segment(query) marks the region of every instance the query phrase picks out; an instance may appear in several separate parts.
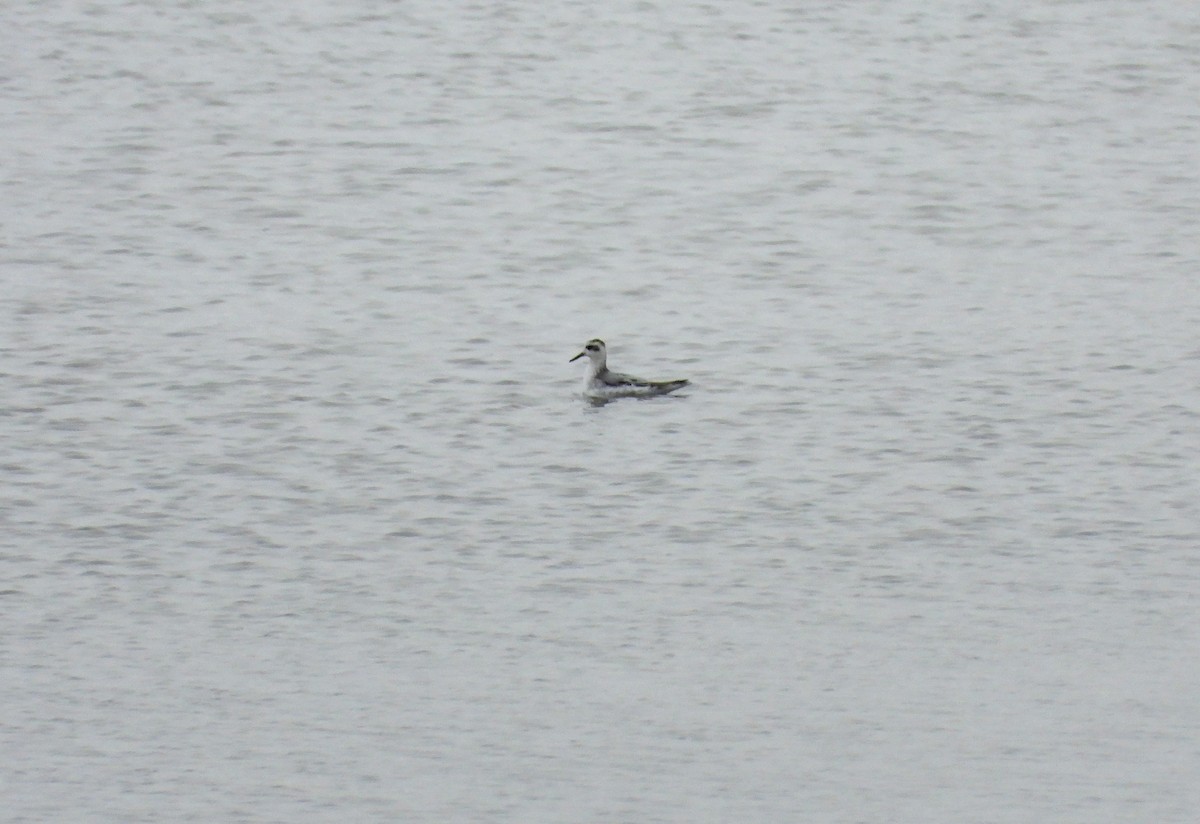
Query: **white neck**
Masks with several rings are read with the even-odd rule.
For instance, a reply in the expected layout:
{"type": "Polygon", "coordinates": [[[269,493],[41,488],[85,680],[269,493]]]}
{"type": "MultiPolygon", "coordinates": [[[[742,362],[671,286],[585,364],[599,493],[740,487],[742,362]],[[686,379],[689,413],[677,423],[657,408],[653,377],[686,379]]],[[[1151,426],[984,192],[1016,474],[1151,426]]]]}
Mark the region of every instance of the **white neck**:
{"type": "Polygon", "coordinates": [[[589,382],[595,378],[599,373],[604,370],[606,363],[604,356],[596,358],[589,358],[587,374],[587,379],[589,382]]]}

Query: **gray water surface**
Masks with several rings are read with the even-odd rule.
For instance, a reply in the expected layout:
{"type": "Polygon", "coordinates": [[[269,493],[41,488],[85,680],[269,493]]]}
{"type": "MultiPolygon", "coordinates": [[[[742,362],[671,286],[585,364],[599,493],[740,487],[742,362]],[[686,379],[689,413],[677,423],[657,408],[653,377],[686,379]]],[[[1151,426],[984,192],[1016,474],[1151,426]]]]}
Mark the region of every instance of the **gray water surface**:
{"type": "Polygon", "coordinates": [[[1200,28],[1187,2],[555,3],[376,2],[20,3],[0,10],[0,218],[0,752],[5,821],[802,822],[1192,822],[1200,805],[1200,343],[1200,234],[1200,28]],[[591,406],[579,397],[583,368],[566,362],[593,335],[608,340],[612,367],[652,379],[691,378],[679,395],[591,406]]]}

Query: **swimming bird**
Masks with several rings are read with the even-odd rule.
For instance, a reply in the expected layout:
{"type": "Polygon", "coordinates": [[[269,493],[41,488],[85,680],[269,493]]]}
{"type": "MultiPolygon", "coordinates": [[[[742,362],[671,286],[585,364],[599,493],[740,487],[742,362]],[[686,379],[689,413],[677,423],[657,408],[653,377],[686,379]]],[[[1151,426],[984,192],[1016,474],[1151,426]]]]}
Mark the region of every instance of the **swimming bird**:
{"type": "Polygon", "coordinates": [[[606,365],[607,351],[604,341],[597,339],[592,339],[586,343],[583,350],[569,361],[572,362],[582,357],[589,357],[589,366],[585,381],[584,394],[593,399],[605,399],[623,397],[648,397],[666,394],[687,385],[689,381],[685,379],[665,381],[648,381],[609,370],[606,365]]]}

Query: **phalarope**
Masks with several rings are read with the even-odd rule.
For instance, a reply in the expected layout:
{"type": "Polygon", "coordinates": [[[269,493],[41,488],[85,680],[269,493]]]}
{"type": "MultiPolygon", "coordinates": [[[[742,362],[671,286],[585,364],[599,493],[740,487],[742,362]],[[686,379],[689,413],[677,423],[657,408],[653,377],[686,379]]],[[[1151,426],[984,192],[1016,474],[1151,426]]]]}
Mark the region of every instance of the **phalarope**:
{"type": "Polygon", "coordinates": [[[582,357],[589,357],[589,366],[585,382],[584,394],[591,398],[646,397],[666,394],[687,385],[689,381],[685,379],[655,382],[643,380],[629,375],[613,372],[606,367],[607,352],[605,342],[599,339],[592,339],[586,343],[583,350],[569,361],[572,362],[582,357]]]}

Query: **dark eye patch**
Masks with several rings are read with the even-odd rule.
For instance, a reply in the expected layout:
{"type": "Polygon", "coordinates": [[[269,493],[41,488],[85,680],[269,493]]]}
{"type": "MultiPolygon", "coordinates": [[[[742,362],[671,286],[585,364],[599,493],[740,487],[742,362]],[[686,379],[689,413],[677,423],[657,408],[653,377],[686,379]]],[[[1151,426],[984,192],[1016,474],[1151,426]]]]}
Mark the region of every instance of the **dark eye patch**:
{"type": "Polygon", "coordinates": [[[590,344],[585,347],[588,351],[599,351],[599,347],[595,345],[590,344]]]}

